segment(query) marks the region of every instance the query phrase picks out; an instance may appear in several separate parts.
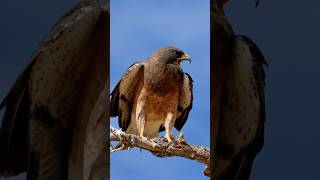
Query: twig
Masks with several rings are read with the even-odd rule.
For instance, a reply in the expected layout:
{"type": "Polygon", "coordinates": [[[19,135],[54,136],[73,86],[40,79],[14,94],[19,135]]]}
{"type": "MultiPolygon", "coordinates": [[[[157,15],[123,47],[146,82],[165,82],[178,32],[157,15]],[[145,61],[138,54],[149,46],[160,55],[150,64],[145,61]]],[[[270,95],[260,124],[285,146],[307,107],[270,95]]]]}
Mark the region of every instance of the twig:
{"type": "Polygon", "coordinates": [[[191,160],[195,160],[206,165],[205,173],[208,177],[209,171],[208,167],[210,159],[210,152],[209,148],[190,144],[185,141],[183,134],[180,134],[178,138],[173,143],[169,143],[163,138],[157,138],[149,140],[148,139],[144,139],[132,134],[128,134],[117,129],[113,127],[110,127],[110,140],[120,142],[116,147],[111,149],[111,152],[122,150],[126,150],[134,147],[138,147],[150,151],[154,155],[158,157],[168,157],[177,156],[186,158],[191,160]]]}

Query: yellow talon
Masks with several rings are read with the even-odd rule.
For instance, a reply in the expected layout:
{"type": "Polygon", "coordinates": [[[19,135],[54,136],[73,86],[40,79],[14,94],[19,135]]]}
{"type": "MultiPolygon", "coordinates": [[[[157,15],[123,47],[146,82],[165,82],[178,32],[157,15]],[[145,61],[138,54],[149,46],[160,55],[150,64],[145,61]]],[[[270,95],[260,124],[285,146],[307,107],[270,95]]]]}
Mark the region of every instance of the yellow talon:
{"type": "Polygon", "coordinates": [[[172,137],[168,132],[165,136],[165,137],[168,141],[169,143],[172,142],[172,138],[170,137],[172,137]]]}

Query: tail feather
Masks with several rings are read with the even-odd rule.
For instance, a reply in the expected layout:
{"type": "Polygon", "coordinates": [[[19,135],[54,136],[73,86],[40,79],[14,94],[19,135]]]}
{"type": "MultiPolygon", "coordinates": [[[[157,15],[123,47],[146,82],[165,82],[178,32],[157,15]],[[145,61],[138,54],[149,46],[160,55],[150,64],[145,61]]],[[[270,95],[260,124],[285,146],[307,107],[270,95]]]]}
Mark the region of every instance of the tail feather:
{"type": "Polygon", "coordinates": [[[28,174],[27,172],[28,179],[33,180],[41,179],[52,180],[58,179],[61,180],[67,179],[68,165],[68,158],[70,142],[70,133],[68,129],[64,129],[60,124],[55,121],[45,109],[41,108],[37,113],[32,115],[30,119],[29,126],[30,131],[29,132],[30,141],[28,148],[29,153],[28,168],[28,174]],[[48,124],[47,121],[53,122],[52,124],[48,124]]]}
{"type": "Polygon", "coordinates": [[[250,154],[246,153],[247,154],[244,154],[238,170],[236,174],[235,173],[235,178],[233,179],[241,180],[245,180],[249,179],[251,172],[252,166],[254,159],[255,155],[250,154]]]}
{"type": "Polygon", "coordinates": [[[251,154],[248,152],[246,152],[233,159],[228,169],[221,177],[217,178],[219,180],[249,180],[250,174],[252,167],[253,162],[255,157],[255,154],[251,154]]]}
{"type": "Polygon", "coordinates": [[[248,180],[250,179],[250,175],[253,163],[257,154],[257,148],[256,144],[252,144],[249,146],[243,151],[233,158],[223,161],[222,159],[218,158],[219,162],[219,167],[223,167],[225,168],[219,170],[218,168],[216,171],[216,180],[248,180]]]}

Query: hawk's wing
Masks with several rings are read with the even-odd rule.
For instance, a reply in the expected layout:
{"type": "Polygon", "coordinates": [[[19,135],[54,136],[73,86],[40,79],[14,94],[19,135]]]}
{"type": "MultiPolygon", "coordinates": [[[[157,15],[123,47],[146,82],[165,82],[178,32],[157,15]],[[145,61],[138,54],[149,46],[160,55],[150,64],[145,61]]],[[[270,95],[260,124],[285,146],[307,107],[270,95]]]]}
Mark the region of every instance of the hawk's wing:
{"type": "Polygon", "coordinates": [[[107,168],[107,162],[108,155],[107,153],[108,141],[107,137],[109,137],[107,129],[109,128],[108,116],[109,116],[109,67],[109,51],[110,47],[109,40],[109,29],[110,13],[109,9],[104,9],[91,34],[90,42],[92,49],[88,48],[84,53],[91,54],[91,58],[87,58],[90,63],[86,72],[86,78],[82,80],[82,91],[77,109],[78,109],[77,116],[75,120],[72,145],[69,155],[69,167],[68,177],[71,179],[94,180],[107,179],[108,175],[107,168]]]}
{"type": "Polygon", "coordinates": [[[177,118],[175,122],[175,128],[180,131],[183,127],[188,118],[189,113],[192,108],[193,94],[193,81],[191,77],[188,73],[185,73],[184,75],[182,87],[181,86],[180,93],[179,102],[177,112],[177,118]]]}
{"type": "Polygon", "coordinates": [[[144,63],[136,62],[130,66],[122,77],[121,79],[115,87],[111,94],[111,111],[110,113],[111,117],[119,116],[118,120],[119,124],[119,126],[124,132],[127,129],[130,123],[131,119],[131,112],[136,91],[139,83],[142,83],[141,78],[143,78],[144,67],[144,63]]]}
{"type": "Polygon", "coordinates": [[[243,36],[239,36],[235,38],[233,58],[228,67],[225,71],[227,71],[225,80],[223,84],[221,103],[221,118],[219,126],[219,133],[217,143],[214,165],[213,169],[214,175],[217,179],[244,180],[248,179],[250,175],[251,167],[256,155],[261,149],[263,144],[265,113],[264,86],[265,82],[265,75],[263,65],[267,64],[262,54],[255,44],[248,38],[243,36]]]}
{"type": "MultiPolygon", "coordinates": [[[[46,168],[51,169],[47,172],[55,173],[63,168],[55,162],[64,160],[66,165],[68,160],[64,155],[63,158],[54,155],[62,154],[66,151],[68,145],[56,147],[51,142],[51,146],[42,146],[46,143],[50,144],[49,139],[55,139],[54,143],[58,141],[58,136],[63,133],[50,134],[45,131],[35,131],[31,130],[28,137],[28,121],[30,121],[30,109],[31,103],[38,104],[40,108],[34,107],[37,115],[43,115],[38,117],[38,121],[42,118],[43,122],[50,126],[51,120],[58,124],[62,124],[68,126],[72,124],[70,114],[75,117],[78,96],[70,98],[77,86],[81,86],[81,81],[83,78],[82,73],[90,72],[86,65],[92,63],[93,56],[96,56],[96,48],[89,43],[93,42],[89,39],[94,37],[93,33],[102,13],[102,9],[99,2],[93,0],[81,2],[73,8],[60,19],[40,43],[38,48],[31,58],[30,62],[27,67],[19,77],[10,91],[1,104],[0,109],[5,108],[5,113],[1,127],[0,138],[0,176],[11,176],[25,171],[27,166],[27,151],[30,158],[28,173],[30,179],[36,178],[39,168],[46,168]],[[39,149],[51,157],[53,160],[46,163],[46,167],[42,167],[38,164],[40,160],[39,154],[31,157],[27,147],[28,140],[31,143],[35,143],[31,148],[39,150],[39,149]],[[88,62],[79,66],[82,60],[88,62]],[[51,154],[47,152],[54,152],[57,154],[51,154]],[[74,67],[81,67],[82,69],[77,69],[74,67]],[[76,77],[70,77],[76,73],[76,77]],[[75,69],[79,71],[74,72],[75,69]],[[45,137],[47,141],[44,141],[45,137]]],[[[106,59],[98,59],[102,61],[106,59]]]]}
{"type": "MultiPolygon", "coordinates": [[[[224,70],[225,68],[231,60],[232,56],[232,53],[230,53],[233,49],[234,32],[228,20],[219,9],[217,6],[216,1],[213,1],[213,4],[211,6],[211,25],[213,28],[211,32],[211,48],[213,56],[212,56],[210,65],[211,71],[211,76],[210,81],[211,91],[210,95],[211,97],[211,112],[213,112],[211,118],[211,129],[210,127],[211,135],[211,154],[215,154],[217,137],[219,133],[220,113],[221,105],[220,100],[221,102],[222,82],[224,82],[226,73],[224,70]]],[[[213,161],[210,161],[210,167],[213,167],[213,161]]]]}
{"type": "Polygon", "coordinates": [[[0,110],[5,108],[4,116],[3,116],[0,134],[0,176],[9,176],[18,174],[26,170],[27,158],[26,151],[27,153],[27,140],[29,113],[29,107],[30,103],[28,98],[27,89],[26,89],[30,72],[30,68],[27,68],[18,78],[15,83],[8,95],[5,97],[0,106],[0,110]]]}

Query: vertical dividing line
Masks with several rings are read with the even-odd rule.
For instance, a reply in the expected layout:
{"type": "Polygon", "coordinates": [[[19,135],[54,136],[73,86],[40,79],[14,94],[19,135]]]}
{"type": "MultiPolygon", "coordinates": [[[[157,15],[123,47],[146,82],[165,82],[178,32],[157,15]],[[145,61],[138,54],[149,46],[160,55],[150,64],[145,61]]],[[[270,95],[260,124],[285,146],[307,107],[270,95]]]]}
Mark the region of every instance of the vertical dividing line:
{"type": "Polygon", "coordinates": [[[214,56],[213,41],[213,16],[212,11],[213,7],[216,2],[216,0],[210,0],[210,161],[209,165],[210,171],[210,179],[213,180],[212,173],[213,172],[212,170],[214,166],[213,164],[215,144],[215,134],[214,136],[215,130],[214,110],[214,59],[213,54],[214,56]]]}
{"type": "Polygon", "coordinates": [[[212,175],[213,159],[213,149],[214,139],[213,141],[214,136],[213,131],[214,133],[213,118],[213,51],[212,47],[213,37],[213,32],[212,15],[212,7],[215,0],[210,0],[210,161],[209,165],[210,171],[210,179],[212,179],[211,173],[212,175]]]}
{"type": "Polygon", "coordinates": [[[106,50],[107,72],[107,87],[108,107],[108,113],[107,118],[108,116],[107,123],[108,123],[107,130],[107,145],[106,168],[106,175],[107,179],[110,179],[110,149],[109,151],[110,143],[110,103],[109,99],[110,95],[110,0],[106,0],[106,23],[107,28],[106,29],[106,44],[107,50],[106,50]]]}

